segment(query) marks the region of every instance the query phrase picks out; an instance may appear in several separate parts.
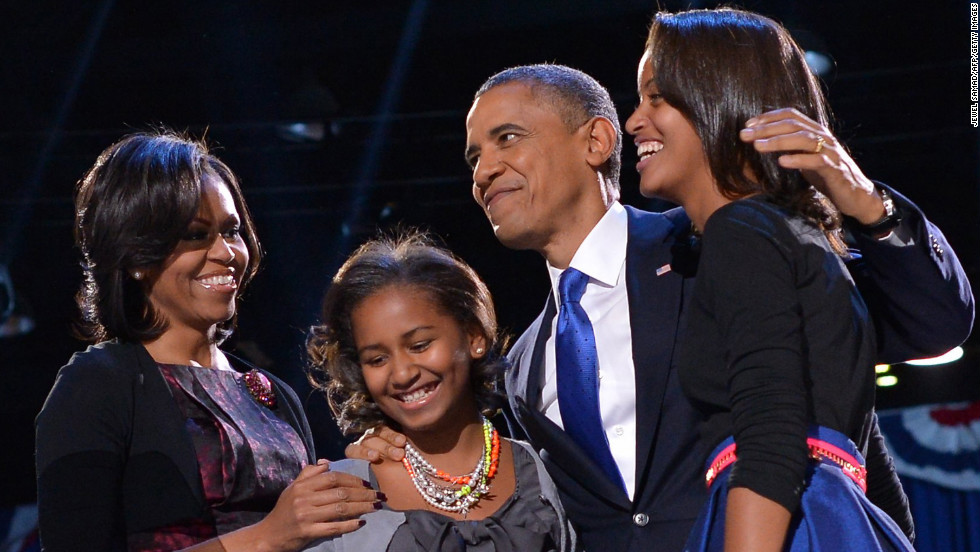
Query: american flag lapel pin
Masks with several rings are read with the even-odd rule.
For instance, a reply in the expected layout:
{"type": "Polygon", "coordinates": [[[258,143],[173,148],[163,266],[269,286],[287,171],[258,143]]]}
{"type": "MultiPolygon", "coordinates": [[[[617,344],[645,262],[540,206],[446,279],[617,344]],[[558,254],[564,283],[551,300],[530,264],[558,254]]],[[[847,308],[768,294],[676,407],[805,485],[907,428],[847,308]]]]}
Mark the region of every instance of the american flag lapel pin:
{"type": "Polygon", "coordinates": [[[656,274],[657,276],[661,276],[671,271],[671,267],[670,264],[665,264],[656,270],[656,274]]]}

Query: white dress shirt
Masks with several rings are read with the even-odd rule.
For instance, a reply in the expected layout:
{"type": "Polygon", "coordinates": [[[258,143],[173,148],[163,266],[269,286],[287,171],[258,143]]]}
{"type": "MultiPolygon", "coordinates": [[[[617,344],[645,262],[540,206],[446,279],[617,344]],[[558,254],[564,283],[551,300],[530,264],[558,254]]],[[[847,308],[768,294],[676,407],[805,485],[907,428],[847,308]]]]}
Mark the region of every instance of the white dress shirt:
{"type": "MultiPolygon", "coordinates": [[[[613,457],[620,471],[631,500],[634,494],[636,462],[636,396],[631,334],[625,272],[627,235],[627,213],[620,203],[614,202],[583,242],[572,258],[570,266],[590,276],[581,304],[594,328],[599,370],[599,402],[601,419],[613,457]]],[[[551,335],[546,344],[540,410],[555,423],[563,427],[557,398],[555,340],[557,316],[552,321],[551,335]]],[[[562,270],[548,266],[556,306],[561,304],[557,290],[562,270]]]]}

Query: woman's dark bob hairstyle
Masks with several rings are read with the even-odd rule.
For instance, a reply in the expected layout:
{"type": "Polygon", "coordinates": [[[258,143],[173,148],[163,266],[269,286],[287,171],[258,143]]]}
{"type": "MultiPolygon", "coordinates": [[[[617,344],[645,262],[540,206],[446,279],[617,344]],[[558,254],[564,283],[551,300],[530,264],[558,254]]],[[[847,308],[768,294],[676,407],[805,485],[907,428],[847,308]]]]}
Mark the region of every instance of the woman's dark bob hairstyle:
{"type": "MultiPolygon", "coordinates": [[[[133,271],[158,268],[173,251],[198,211],[202,195],[202,181],[209,178],[217,179],[227,185],[241,220],[242,233],[250,258],[241,280],[237,301],[256,271],[261,259],[260,245],[237,179],[229,167],[211,154],[205,144],[167,130],[129,135],[105,150],[78,183],[75,193],[75,243],[81,252],[84,280],[75,298],[82,314],[75,329],[81,338],[94,342],[115,338],[131,342],[144,342],[159,336],[167,327],[167,322],[154,312],[147,295],[146,283],[132,278],[133,271]]],[[[236,320],[234,316],[219,325],[213,338],[218,344],[233,332],[236,320]]]]}
{"type": "Polygon", "coordinates": [[[724,8],[712,10],[694,10],[676,13],[658,13],[651,26],[646,45],[656,86],[664,99],[690,120],[701,140],[712,174],[722,194],[731,199],[758,193],[766,194],[775,202],[810,219],[828,233],[840,225],[838,213],[819,197],[798,171],[784,169],[778,165],[778,154],[761,154],[749,143],[742,142],[738,136],[748,119],[777,108],[793,108],[824,126],[830,125],[830,116],[821,86],[807,65],[804,54],[785,28],[773,20],[751,12],[724,8]]]}
{"type": "Polygon", "coordinates": [[[325,297],[321,325],[311,327],[307,345],[310,362],[308,376],[314,387],[324,391],[340,428],[346,435],[355,435],[383,423],[399,429],[380,409],[371,396],[364,380],[352,334],[351,313],[365,299],[390,286],[408,286],[425,292],[438,307],[467,331],[478,331],[487,339],[487,354],[472,361],[470,378],[477,405],[485,415],[493,415],[503,403],[502,380],[507,361],[502,353],[507,341],[499,336],[492,298],[486,286],[473,269],[446,249],[435,245],[426,234],[412,231],[399,236],[374,239],[361,246],[338,271],[325,297]]]}

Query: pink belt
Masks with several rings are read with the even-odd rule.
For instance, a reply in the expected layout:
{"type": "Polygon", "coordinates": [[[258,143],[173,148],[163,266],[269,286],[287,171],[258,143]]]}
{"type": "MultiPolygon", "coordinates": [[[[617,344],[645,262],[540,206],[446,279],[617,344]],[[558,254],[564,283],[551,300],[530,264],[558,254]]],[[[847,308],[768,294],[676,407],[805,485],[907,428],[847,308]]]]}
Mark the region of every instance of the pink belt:
{"type": "MultiPolygon", "coordinates": [[[[825,441],[810,437],[807,440],[810,458],[820,461],[826,461],[840,468],[845,476],[851,479],[866,493],[867,489],[867,470],[852,455],[825,441]]],[[[705,474],[706,485],[710,487],[717,475],[736,461],[736,446],[733,442],[716,455],[705,474]]]]}

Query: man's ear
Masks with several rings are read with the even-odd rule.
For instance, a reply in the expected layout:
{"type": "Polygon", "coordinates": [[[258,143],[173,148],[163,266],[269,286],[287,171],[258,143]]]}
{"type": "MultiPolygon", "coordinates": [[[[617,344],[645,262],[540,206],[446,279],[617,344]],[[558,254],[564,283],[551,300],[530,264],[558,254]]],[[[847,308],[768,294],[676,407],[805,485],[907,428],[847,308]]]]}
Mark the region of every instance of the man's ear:
{"type": "Polygon", "coordinates": [[[604,117],[594,117],[586,124],[589,133],[588,140],[588,148],[587,161],[593,168],[597,169],[606,163],[612,154],[615,148],[617,135],[617,130],[613,123],[604,117]]]}

